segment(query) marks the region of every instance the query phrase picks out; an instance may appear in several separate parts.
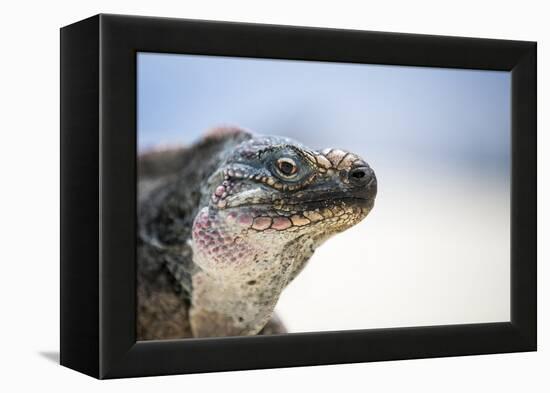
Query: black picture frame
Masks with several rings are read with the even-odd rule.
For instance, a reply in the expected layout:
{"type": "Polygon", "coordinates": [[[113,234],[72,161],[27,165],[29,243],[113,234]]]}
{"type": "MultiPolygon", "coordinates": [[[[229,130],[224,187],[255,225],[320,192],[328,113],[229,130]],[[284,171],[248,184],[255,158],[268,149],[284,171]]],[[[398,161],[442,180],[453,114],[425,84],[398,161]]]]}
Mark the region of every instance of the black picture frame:
{"type": "Polygon", "coordinates": [[[531,42],[326,29],[112,15],[101,15],[61,28],[61,364],[97,378],[108,378],[329,364],[528,351],[536,351],[537,331],[536,157],[536,42],[531,42]],[[135,243],[136,239],[136,56],[137,51],[341,62],[511,71],[512,122],[511,215],[511,322],[290,334],[286,335],[136,342],[135,243]]]}

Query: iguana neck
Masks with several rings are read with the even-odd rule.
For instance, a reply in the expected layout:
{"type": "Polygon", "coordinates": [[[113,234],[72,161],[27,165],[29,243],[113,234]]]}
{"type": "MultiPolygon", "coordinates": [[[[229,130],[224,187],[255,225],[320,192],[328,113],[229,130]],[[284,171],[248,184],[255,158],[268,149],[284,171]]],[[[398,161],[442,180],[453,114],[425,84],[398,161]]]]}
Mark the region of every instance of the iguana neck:
{"type": "Polygon", "coordinates": [[[190,312],[190,321],[194,337],[230,336],[237,335],[255,335],[263,328],[270,318],[285,283],[286,276],[274,276],[272,280],[268,280],[260,275],[255,279],[251,279],[249,275],[246,280],[234,278],[225,278],[213,276],[201,271],[193,276],[193,285],[192,304],[190,312]]]}
{"type": "MultiPolygon", "coordinates": [[[[209,242],[203,242],[200,233],[194,234],[193,261],[201,270],[194,274],[192,280],[193,291],[191,300],[190,323],[195,337],[243,335],[255,335],[263,328],[270,318],[283,289],[297,274],[311,255],[314,248],[312,239],[301,238],[289,243],[273,241],[273,234],[255,233],[254,238],[240,231],[238,224],[220,233],[220,230],[211,230],[215,223],[210,222],[208,235],[203,231],[203,235],[209,237],[209,242]]],[[[214,219],[206,207],[198,214],[194,227],[201,228],[200,220],[214,219]]]]}

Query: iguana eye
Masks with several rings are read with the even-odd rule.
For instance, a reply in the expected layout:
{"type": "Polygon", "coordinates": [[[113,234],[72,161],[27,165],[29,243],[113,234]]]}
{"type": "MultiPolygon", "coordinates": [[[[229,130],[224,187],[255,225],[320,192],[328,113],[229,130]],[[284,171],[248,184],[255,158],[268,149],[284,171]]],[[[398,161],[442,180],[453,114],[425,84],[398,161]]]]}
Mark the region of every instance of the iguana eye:
{"type": "Polygon", "coordinates": [[[293,177],[297,174],[298,170],[298,167],[296,163],[293,159],[285,157],[286,158],[279,158],[276,162],[276,166],[281,175],[285,176],[286,177],[293,177]]]}

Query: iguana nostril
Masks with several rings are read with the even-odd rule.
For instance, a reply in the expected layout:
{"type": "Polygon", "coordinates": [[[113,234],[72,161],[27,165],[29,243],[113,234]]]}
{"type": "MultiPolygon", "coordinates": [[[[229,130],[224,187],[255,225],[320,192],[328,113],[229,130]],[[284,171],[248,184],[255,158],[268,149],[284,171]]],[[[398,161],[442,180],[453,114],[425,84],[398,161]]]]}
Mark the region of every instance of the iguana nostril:
{"type": "Polygon", "coordinates": [[[371,176],[369,176],[370,172],[369,168],[365,167],[358,167],[350,170],[348,174],[348,179],[353,183],[359,185],[367,184],[371,179],[371,176]]]}

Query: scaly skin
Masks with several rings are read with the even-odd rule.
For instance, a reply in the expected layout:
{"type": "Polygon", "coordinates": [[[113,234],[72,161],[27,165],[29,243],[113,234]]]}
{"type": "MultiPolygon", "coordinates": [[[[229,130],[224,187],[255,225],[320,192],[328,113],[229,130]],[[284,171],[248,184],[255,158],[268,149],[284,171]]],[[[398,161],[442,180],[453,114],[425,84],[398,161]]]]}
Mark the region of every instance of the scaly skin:
{"type": "MultiPolygon", "coordinates": [[[[258,334],[272,318],[274,308],[283,290],[304,267],[316,248],[334,234],[341,232],[361,221],[372,209],[376,193],[376,177],[368,164],[357,155],[337,149],[327,149],[319,152],[309,149],[295,141],[282,137],[249,136],[238,140],[230,149],[222,149],[210,174],[205,177],[200,189],[200,200],[193,212],[194,216],[188,250],[174,248],[173,254],[185,252],[191,255],[192,263],[182,268],[176,261],[172,271],[180,272],[180,281],[188,300],[187,315],[192,337],[199,337],[258,334]]],[[[144,333],[144,339],[151,335],[144,333]]]]}

